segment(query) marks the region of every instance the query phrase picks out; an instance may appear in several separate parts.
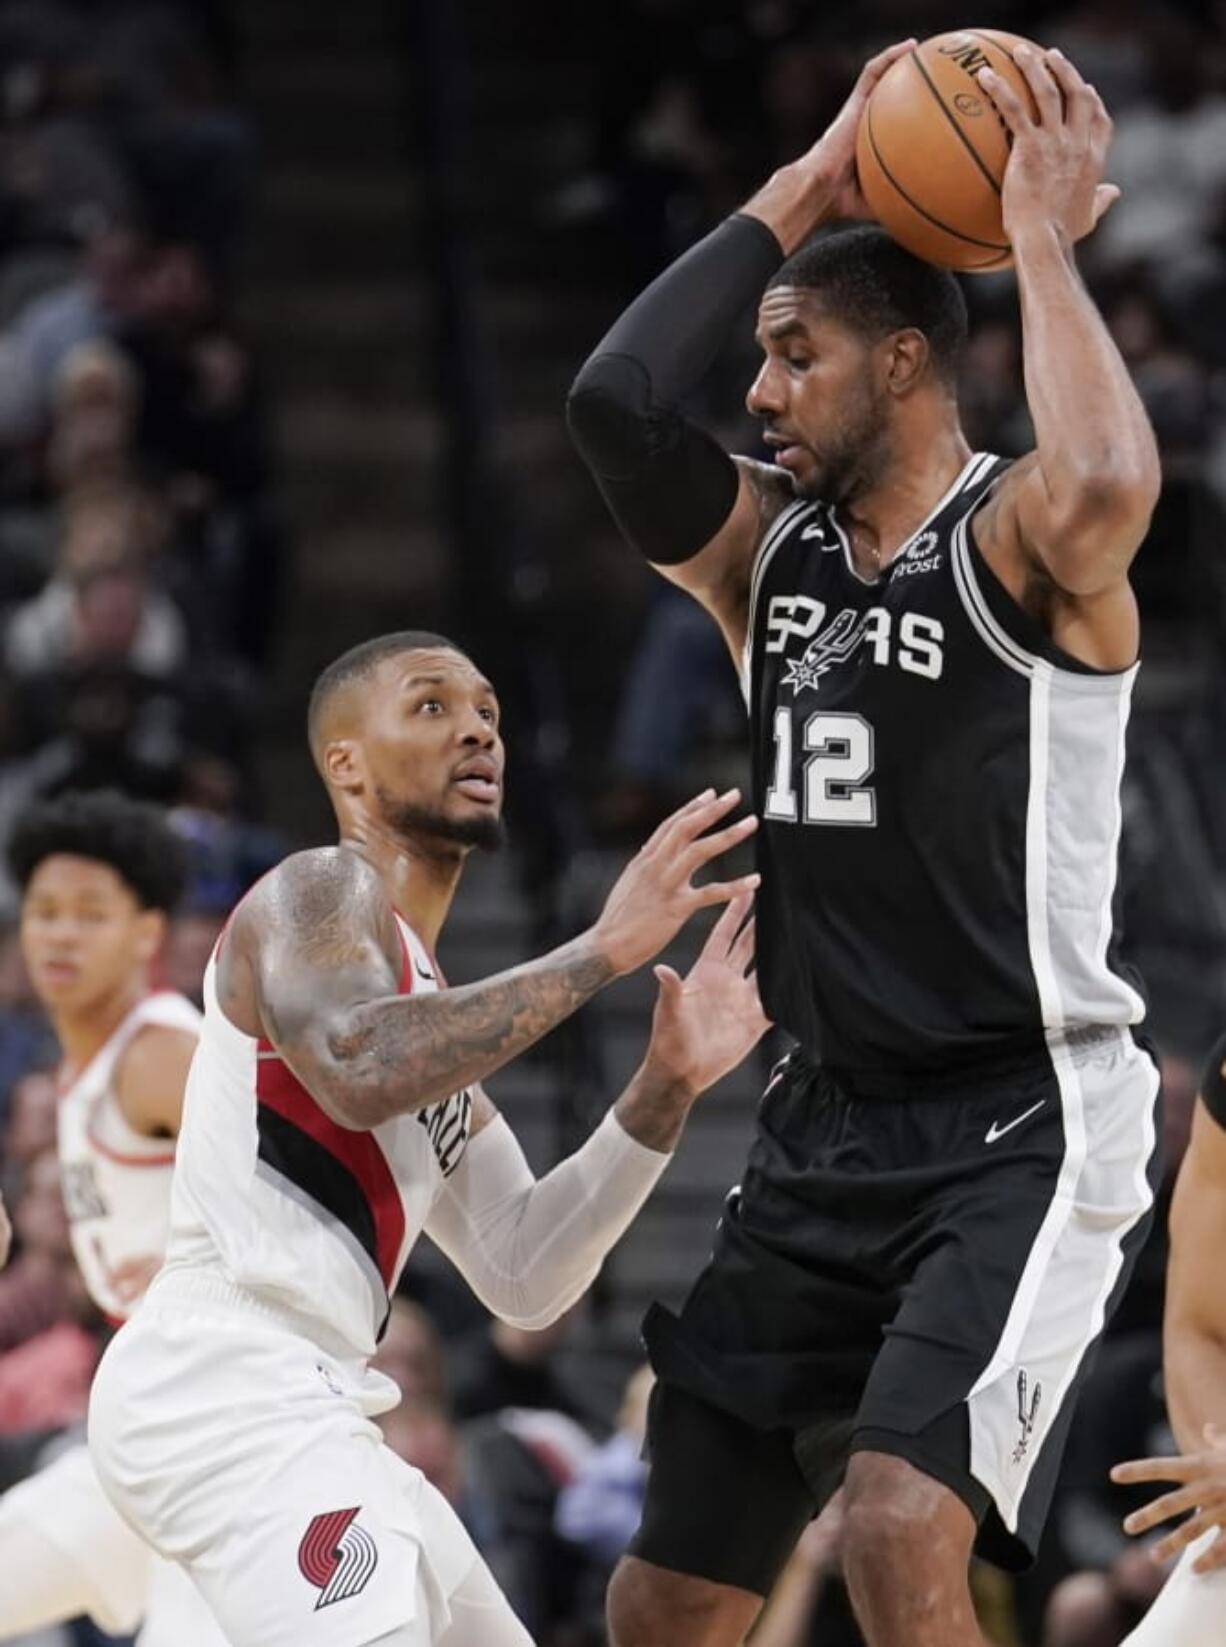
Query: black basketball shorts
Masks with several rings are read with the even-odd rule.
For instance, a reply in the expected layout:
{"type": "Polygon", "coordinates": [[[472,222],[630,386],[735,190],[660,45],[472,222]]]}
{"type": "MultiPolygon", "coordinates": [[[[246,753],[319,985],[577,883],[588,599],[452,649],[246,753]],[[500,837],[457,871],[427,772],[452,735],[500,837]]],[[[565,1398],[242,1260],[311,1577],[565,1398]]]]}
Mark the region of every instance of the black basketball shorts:
{"type": "Polygon", "coordinates": [[[1013,1570],[1033,1560],[1076,1400],[1105,1321],[1120,1299],[1149,1226],[1157,1172],[1157,1066],[1129,1031],[1112,1028],[1053,1035],[1043,1062],[959,1087],[941,1086],[918,1097],[868,1097],[793,1052],[767,1086],[743,1184],[728,1196],[710,1260],[678,1316],[653,1305],[643,1331],[660,1384],[647,1439],[652,1464],[644,1520],[632,1552],[662,1566],[766,1594],[805,1521],[838,1488],[851,1453],[865,1449],[901,1456],[955,1491],[977,1516],[979,1553],[1013,1570]]]}

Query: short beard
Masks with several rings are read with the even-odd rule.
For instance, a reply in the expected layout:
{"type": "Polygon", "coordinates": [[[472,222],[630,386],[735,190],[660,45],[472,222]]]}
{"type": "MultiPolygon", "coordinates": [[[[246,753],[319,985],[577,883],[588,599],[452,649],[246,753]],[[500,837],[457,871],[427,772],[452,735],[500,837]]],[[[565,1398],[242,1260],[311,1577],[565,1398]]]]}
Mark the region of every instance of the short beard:
{"type": "Polygon", "coordinates": [[[837,447],[824,453],[812,478],[796,489],[805,497],[844,508],[876,485],[889,467],[891,442],[883,396],[877,397],[867,388],[858,405],[850,409],[837,447]]]}
{"type": "Polygon", "coordinates": [[[493,853],[502,848],[506,840],[506,829],[501,817],[489,814],[457,819],[448,816],[440,810],[395,800],[383,789],[376,789],[375,798],[381,817],[393,832],[402,838],[420,841],[424,838],[464,848],[493,853]]]}

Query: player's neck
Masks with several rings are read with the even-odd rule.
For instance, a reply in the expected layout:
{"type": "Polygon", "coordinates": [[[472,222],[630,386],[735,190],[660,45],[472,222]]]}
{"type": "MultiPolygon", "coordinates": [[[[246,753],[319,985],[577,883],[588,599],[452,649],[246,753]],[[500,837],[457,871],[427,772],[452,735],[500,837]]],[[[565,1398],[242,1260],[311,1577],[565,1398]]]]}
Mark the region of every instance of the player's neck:
{"type": "Polygon", "coordinates": [[[402,916],[429,951],[433,953],[459,883],[465,855],[460,850],[445,852],[388,833],[369,824],[346,831],[343,839],[377,870],[393,908],[402,916]]]}
{"type": "Polygon", "coordinates": [[[938,504],[964,468],[972,451],[959,425],[942,425],[935,437],[928,433],[922,442],[898,444],[885,473],[878,483],[839,511],[845,523],[850,523],[856,540],[871,548],[881,567],[886,566],[938,504]]]}
{"type": "Polygon", "coordinates": [[[132,975],[118,988],[79,1012],[51,1012],[52,1025],[62,1054],[62,1073],[67,1080],[75,1079],[103,1047],[135,1007],[149,991],[148,979],[142,969],[132,975]]]}

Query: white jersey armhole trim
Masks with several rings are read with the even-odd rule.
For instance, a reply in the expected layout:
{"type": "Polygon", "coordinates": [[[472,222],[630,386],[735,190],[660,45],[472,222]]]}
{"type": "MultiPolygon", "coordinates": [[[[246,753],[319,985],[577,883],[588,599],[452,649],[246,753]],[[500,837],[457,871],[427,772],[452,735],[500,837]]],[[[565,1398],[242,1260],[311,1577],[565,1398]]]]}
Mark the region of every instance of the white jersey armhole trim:
{"type": "Polygon", "coordinates": [[[751,569],[750,593],[746,632],[740,675],[743,694],[748,708],[751,695],[751,666],[757,607],[761,584],[770,561],[793,525],[817,511],[819,504],[800,499],[788,506],[771,526],[755,553],[751,569]]]}
{"type": "Polygon", "coordinates": [[[1083,674],[1079,671],[1065,668],[1028,650],[1004,629],[988,606],[976,573],[969,541],[971,515],[958,520],[953,530],[951,559],[957,591],[970,622],[986,645],[1006,666],[1028,678],[1040,666],[1074,691],[1090,694],[1112,694],[1129,693],[1139,667],[1139,662],[1122,671],[1083,674]]]}

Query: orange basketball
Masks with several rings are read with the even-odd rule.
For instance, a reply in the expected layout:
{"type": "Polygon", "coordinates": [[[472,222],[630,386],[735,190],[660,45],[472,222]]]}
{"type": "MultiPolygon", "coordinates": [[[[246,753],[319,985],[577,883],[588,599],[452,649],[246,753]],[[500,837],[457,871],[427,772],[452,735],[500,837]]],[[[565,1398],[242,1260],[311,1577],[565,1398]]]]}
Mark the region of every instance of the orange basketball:
{"type": "Polygon", "coordinates": [[[978,71],[987,65],[1007,80],[1033,111],[1035,104],[1027,82],[1012,58],[1012,50],[1025,42],[1018,36],[994,29],[966,29],[931,37],[894,63],[875,88],[858,125],[856,160],[861,189],[878,220],[896,240],[923,260],[962,271],[983,272],[1004,268],[1012,261],[1001,218],[1001,183],[1012,139],[997,110],[977,80],[978,71]]]}

